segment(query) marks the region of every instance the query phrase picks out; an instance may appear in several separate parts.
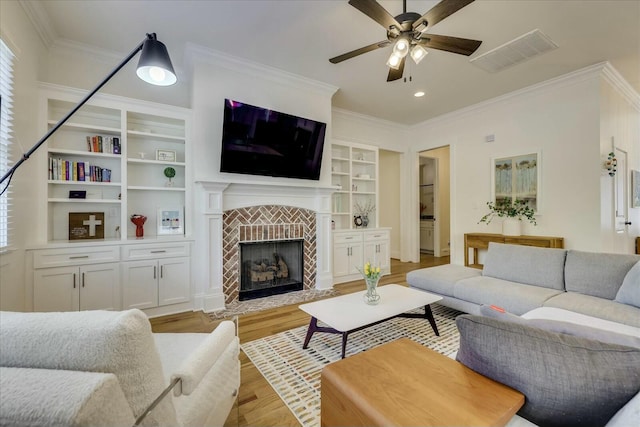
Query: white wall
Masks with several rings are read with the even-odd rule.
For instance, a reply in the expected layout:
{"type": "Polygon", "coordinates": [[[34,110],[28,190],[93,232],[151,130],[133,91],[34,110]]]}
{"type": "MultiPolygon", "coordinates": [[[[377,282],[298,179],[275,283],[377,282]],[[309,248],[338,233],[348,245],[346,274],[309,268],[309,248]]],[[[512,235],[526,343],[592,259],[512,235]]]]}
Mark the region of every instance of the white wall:
{"type": "MultiPolygon", "coordinates": [[[[15,1],[0,1],[0,33],[2,38],[15,55],[14,64],[14,128],[13,140],[15,147],[12,156],[15,162],[23,152],[27,151],[40,137],[37,133],[38,126],[33,126],[37,116],[37,82],[39,78],[39,71],[42,67],[40,60],[46,56],[45,48],[19,3],[15,1]]],[[[17,311],[24,310],[25,305],[24,278],[24,248],[29,230],[37,219],[35,190],[36,184],[31,178],[33,167],[38,163],[26,161],[18,170],[12,179],[11,195],[15,210],[13,216],[13,228],[10,238],[11,251],[0,255],[0,309],[17,311]]]]}
{"type": "Polygon", "coordinates": [[[565,247],[591,251],[602,251],[600,207],[600,86],[602,66],[574,73],[422,124],[411,129],[415,136],[424,135],[424,143],[414,145],[413,150],[418,151],[447,144],[451,144],[451,181],[452,262],[461,264],[463,260],[463,234],[469,232],[501,232],[498,221],[488,226],[477,224],[485,211],[485,204],[490,198],[491,169],[490,164],[492,158],[540,151],[542,155],[541,169],[542,179],[542,203],[536,227],[526,224],[523,233],[565,237],[565,247]],[[485,143],[485,136],[495,134],[495,142],[485,143]]]}
{"type": "Polygon", "coordinates": [[[401,246],[400,243],[400,219],[401,203],[400,178],[401,174],[399,153],[386,150],[379,150],[379,227],[391,227],[390,240],[390,253],[392,258],[399,259],[401,246]]]}

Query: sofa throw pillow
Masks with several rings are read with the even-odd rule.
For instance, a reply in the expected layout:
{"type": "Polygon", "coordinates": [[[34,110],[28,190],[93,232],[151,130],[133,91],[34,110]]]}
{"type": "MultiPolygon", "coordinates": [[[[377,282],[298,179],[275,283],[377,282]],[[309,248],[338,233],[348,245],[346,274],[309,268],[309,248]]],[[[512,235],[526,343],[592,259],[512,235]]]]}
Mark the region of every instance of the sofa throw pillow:
{"type": "Polygon", "coordinates": [[[640,390],[640,349],[612,344],[548,331],[515,322],[506,322],[482,316],[462,315],[456,321],[460,334],[460,347],[456,359],[473,370],[519,391],[526,395],[525,404],[517,414],[541,427],[603,425],[640,390]]]}
{"type": "Polygon", "coordinates": [[[640,308],[640,261],[638,261],[627,273],[617,294],[614,301],[634,306],[640,308]]]}

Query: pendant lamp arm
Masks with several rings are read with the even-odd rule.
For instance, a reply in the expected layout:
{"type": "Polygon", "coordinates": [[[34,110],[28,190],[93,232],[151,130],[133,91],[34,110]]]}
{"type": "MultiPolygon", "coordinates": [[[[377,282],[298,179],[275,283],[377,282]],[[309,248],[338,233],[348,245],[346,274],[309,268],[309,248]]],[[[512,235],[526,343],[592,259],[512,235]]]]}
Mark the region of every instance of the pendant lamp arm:
{"type": "MultiPolygon", "coordinates": [[[[71,110],[50,129],[32,148],[22,155],[20,159],[0,180],[0,184],[1,184],[11,177],[21,164],[28,160],[32,154],[72,116],[97,92],[116,74],[142,49],[145,41],[149,39],[155,39],[156,37],[155,33],[150,33],[133,51],[124,59],[92,90],[71,110]]],[[[0,195],[5,192],[9,185],[8,182],[6,186],[0,193],[0,195]]]]}

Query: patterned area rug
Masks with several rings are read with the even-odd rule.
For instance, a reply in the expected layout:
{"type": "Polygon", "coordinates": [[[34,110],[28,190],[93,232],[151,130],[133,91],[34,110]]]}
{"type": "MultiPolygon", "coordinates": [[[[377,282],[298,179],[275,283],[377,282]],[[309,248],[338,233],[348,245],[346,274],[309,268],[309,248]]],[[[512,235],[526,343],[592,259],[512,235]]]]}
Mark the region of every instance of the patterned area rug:
{"type": "MultiPolygon", "coordinates": [[[[341,346],[341,334],[314,333],[307,350],[301,349],[308,326],[303,326],[257,340],[242,344],[241,348],[271,385],[296,417],[303,427],[320,427],[320,374],[323,367],[328,364],[340,360],[341,346]]],[[[346,357],[402,337],[407,337],[445,355],[450,355],[459,349],[459,335],[455,323],[455,317],[462,313],[437,304],[432,304],[432,309],[441,337],[435,336],[431,327],[426,319],[404,318],[396,318],[348,335],[346,357]]],[[[422,313],[423,309],[412,311],[422,313]]]]}
{"type": "Polygon", "coordinates": [[[208,313],[211,318],[215,320],[275,308],[287,305],[295,304],[323,298],[336,296],[340,293],[334,289],[318,290],[312,289],[306,290],[290,292],[285,294],[276,295],[244,301],[234,301],[226,306],[225,310],[208,313]]]}

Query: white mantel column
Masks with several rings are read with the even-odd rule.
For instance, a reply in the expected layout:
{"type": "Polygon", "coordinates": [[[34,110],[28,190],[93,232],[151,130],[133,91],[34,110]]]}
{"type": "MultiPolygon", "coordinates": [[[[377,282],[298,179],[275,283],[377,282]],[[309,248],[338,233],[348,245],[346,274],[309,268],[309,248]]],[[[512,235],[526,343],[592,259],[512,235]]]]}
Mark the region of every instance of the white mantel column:
{"type": "Polygon", "coordinates": [[[194,299],[196,303],[196,308],[208,312],[225,309],[225,298],[223,290],[223,250],[222,246],[223,236],[223,193],[229,184],[223,183],[202,183],[197,187],[198,210],[196,214],[196,222],[199,226],[194,233],[196,240],[195,253],[192,259],[195,264],[196,278],[196,294],[194,299]]]}

